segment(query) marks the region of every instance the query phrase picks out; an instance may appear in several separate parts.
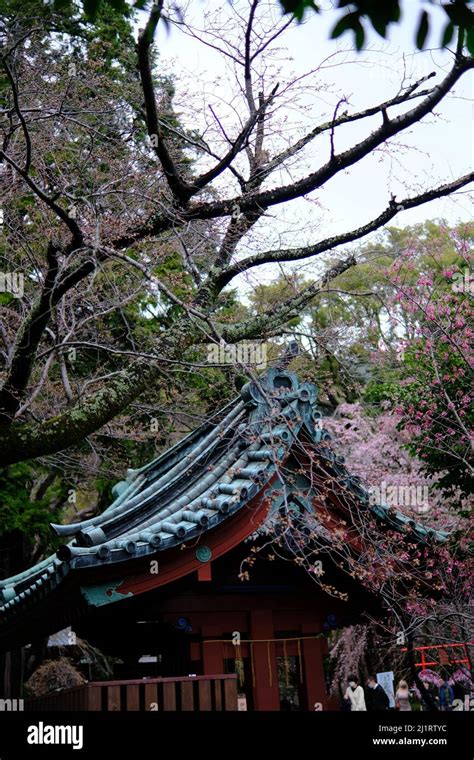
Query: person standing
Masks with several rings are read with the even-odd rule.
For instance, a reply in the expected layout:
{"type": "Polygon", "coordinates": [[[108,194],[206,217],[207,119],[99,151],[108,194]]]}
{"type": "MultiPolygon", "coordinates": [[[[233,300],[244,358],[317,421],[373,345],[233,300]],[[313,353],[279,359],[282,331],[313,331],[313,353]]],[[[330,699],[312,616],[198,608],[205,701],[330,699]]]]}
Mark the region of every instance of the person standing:
{"type": "Polygon", "coordinates": [[[435,685],[431,682],[424,685],[427,693],[428,700],[426,697],[422,697],[422,703],[424,711],[428,711],[437,710],[439,706],[439,692],[435,685]]]}
{"type": "Polygon", "coordinates": [[[345,699],[349,700],[351,704],[351,711],[367,711],[364,692],[362,687],[359,683],[358,677],[354,675],[350,675],[348,679],[349,685],[345,693],[345,699]]]}
{"type": "Polygon", "coordinates": [[[395,696],[396,708],[401,711],[412,711],[411,705],[409,699],[409,690],[407,682],[404,680],[400,680],[395,696]]]}
{"type": "Polygon", "coordinates": [[[374,676],[369,676],[367,680],[367,685],[368,689],[366,695],[367,711],[375,711],[388,710],[390,702],[389,698],[384,689],[376,680],[374,676]]]}
{"type": "Polygon", "coordinates": [[[448,683],[445,679],[439,688],[439,699],[440,707],[442,711],[451,711],[452,705],[454,698],[454,692],[452,687],[448,683]]]}

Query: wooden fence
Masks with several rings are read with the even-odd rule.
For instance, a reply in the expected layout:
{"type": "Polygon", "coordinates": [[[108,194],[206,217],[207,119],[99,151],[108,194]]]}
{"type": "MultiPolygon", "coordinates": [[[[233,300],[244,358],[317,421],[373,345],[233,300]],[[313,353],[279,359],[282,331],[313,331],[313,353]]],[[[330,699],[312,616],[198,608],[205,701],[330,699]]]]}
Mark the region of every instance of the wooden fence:
{"type": "Polygon", "coordinates": [[[217,711],[237,711],[237,676],[233,674],[208,676],[195,676],[171,678],[150,678],[135,680],[91,682],[82,686],[45,696],[25,700],[25,711],[217,711]]]}

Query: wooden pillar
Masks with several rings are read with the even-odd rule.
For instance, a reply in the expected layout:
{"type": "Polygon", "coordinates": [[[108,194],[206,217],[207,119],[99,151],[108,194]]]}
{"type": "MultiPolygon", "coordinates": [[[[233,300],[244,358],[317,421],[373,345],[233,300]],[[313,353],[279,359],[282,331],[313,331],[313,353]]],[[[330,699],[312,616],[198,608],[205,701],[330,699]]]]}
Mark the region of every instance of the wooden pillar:
{"type": "MultiPolygon", "coordinates": [[[[258,642],[252,644],[253,664],[253,671],[255,679],[254,692],[254,710],[280,711],[280,699],[277,668],[274,643],[258,642]]],[[[274,632],[272,614],[272,610],[253,610],[250,614],[250,639],[274,639],[274,632]]]]}
{"type": "MultiPolygon", "coordinates": [[[[326,638],[322,637],[313,639],[309,638],[302,641],[302,647],[304,663],[304,677],[305,681],[307,702],[309,711],[314,711],[316,704],[318,710],[324,710],[328,709],[328,698],[326,692],[326,686],[323,661],[324,656],[327,654],[327,643],[326,638]]],[[[305,626],[303,626],[302,636],[309,635],[309,631],[305,634],[305,626]]]]}
{"type": "Polygon", "coordinates": [[[24,648],[9,651],[0,656],[0,672],[1,676],[0,689],[0,697],[9,698],[21,698],[22,694],[24,665],[24,648]]]}
{"type": "MultiPolygon", "coordinates": [[[[225,669],[224,665],[223,648],[223,644],[219,642],[215,643],[202,643],[203,663],[203,675],[219,675],[224,674],[225,669]]],[[[206,625],[202,627],[202,636],[203,642],[207,639],[218,639],[222,634],[221,629],[217,626],[206,625]]]]}

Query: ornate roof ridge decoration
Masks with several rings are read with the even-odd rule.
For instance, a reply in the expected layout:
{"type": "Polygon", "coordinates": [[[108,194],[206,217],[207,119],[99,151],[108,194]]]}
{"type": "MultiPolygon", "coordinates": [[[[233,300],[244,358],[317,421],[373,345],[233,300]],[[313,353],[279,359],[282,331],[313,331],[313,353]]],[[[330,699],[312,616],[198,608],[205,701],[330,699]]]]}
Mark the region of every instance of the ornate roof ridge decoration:
{"type": "Polygon", "coordinates": [[[317,389],[312,383],[302,382],[289,370],[275,367],[243,386],[240,395],[210,419],[157,458],[142,468],[128,470],[126,480],[118,483],[113,490],[114,501],[103,513],[81,523],[51,526],[57,535],[69,540],[60,546],[56,553],[26,571],[0,582],[0,625],[43,600],[70,574],[85,568],[119,565],[137,559],[151,557],[195,539],[224,522],[241,510],[267,486],[297,439],[305,439],[317,447],[317,453],[358,500],[361,506],[372,511],[377,518],[399,531],[409,526],[419,541],[447,539],[445,534],[427,529],[397,511],[382,505],[371,505],[368,492],[363,488],[358,477],[350,475],[344,465],[344,458],[336,455],[328,444],[332,436],[323,427],[321,414],[317,408],[317,389]]]}

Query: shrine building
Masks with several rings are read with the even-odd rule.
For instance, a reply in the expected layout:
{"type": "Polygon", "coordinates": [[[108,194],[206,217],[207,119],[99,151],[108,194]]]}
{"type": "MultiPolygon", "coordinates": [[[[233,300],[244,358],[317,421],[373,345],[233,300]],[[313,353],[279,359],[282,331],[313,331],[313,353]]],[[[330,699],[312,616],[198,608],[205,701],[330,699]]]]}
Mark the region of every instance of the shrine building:
{"type": "MultiPolygon", "coordinates": [[[[349,475],[342,457],[335,454],[318,407],[316,388],[285,369],[271,368],[259,379],[246,384],[236,399],[154,461],[139,469],[132,470],[113,489],[114,502],[101,514],[81,523],[51,526],[63,541],[56,553],[26,571],[0,582],[0,651],[7,652],[69,627],[72,636],[82,637],[115,659],[116,689],[128,679],[189,679],[237,674],[231,684],[248,710],[298,710],[331,709],[325,666],[328,657],[327,634],[332,629],[356,623],[364,613],[381,614],[379,600],[323,552],[315,563],[310,536],[317,536],[320,545],[342,540],[356,556],[359,546],[353,518],[359,511],[368,511],[378,531],[408,531],[418,543],[443,540],[443,535],[426,529],[396,510],[373,503],[357,477],[349,475]]],[[[199,686],[207,709],[219,709],[221,694],[211,697],[199,686]]],[[[116,709],[127,709],[118,692],[116,709]]]]}

